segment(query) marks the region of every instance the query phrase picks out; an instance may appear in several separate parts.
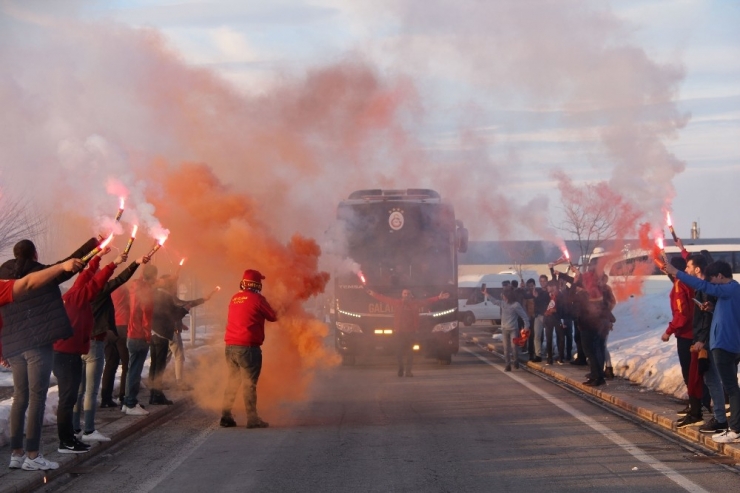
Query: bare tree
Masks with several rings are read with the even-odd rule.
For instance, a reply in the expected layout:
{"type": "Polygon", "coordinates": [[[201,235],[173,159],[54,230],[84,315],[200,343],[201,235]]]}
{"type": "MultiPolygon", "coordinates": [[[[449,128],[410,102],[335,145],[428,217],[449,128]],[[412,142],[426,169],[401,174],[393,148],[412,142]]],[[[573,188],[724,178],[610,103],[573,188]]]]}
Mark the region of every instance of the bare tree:
{"type": "Polygon", "coordinates": [[[20,240],[25,238],[32,239],[44,234],[45,219],[39,215],[20,198],[12,197],[4,194],[0,196],[0,252],[4,252],[20,240]]]}
{"type": "Polygon", "coordinates": [[[524,242],[506,242],[503,247],[507,254],[512,264],[512,269],[516,272],[523,284],[524,280],[523,275],[524,271],[524,265],[530,263],[536,253],[536,249],[533,242],[526,243],[524,242]]]}
{"type": "Polygon", "coordinates": [[[560,176],[560,185],[562,209],[565,217],[558,229],[566,233],[577,242],[580,252],[580,258],[584,263],[588,263],[593,250],[601,246],[606,242],[617,239],[624,239],[626,234],[633,232],[636,223],[640,215],[630,203],[619,194],[614,191],[606,182],[588,183],[580,187],[575,187],[568,178],[560,176]]]}

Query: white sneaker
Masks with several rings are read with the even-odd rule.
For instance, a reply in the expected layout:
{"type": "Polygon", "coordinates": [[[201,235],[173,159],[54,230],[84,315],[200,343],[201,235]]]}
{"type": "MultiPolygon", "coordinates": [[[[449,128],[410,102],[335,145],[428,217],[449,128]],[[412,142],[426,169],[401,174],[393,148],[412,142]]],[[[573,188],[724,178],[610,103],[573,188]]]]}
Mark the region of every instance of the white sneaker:
{"type": "Polygon", "coordinates": [[[35,459],[31,459],[28,457],[26,457],[22,465],[22,469],[27,471],[46,470],[51,470],[59,468],[59,464],[55,462],[49,461],[44,458],[40,452],[35,459]]]}
{"type": "Polygon", "coordinates": [[[23,466],[22,465],[26,458],[26,454],[24,452],[24,454],[20,456],[16,456],[11,453],[11,457],[9,467],[11,469],[19,469],[23,466]]]}
{"type": "Polygon", "coordinates": [[[99,431],[95,430],[91,433],[87,434],[83,433],[80,440],[84,442],[107,442],[112,440],[110,438],[102,435],[99,431]]]}
{"type": "Polygon", "coordinates": [[[733,443],[740,442],[740,434],[729,429],[721,433],[716,434],[712,436],[712,440],[717,443],[733,443]]]}
{"type": "Polygon", "coordinates": [[[151,414],[143,408],[142,408],[140,404],[137,403],[133,408],[127,406],[123,406],[125,407],[125,414],[131,416],[143,416],[151,414]]]}

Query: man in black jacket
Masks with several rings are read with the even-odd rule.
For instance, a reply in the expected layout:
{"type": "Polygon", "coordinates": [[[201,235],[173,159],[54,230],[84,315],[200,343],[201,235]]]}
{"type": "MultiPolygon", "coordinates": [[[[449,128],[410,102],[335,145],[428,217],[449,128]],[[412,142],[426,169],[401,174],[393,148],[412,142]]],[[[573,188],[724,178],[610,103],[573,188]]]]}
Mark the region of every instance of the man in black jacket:
{"type": "MultiPolygon", "coordinates": [[[[41,431],[53,360],[53,343],[57,340],[67,338],[74,334],[64,306],[59,285],[72,277],[75,272],[65,272],[54,281],[15,299],[13,303],[3,306],[0,311],[3,321],[2,341],[4,358],[10,363],[13,374],[14,396],[10,417],[11,468],[22,468],[26,470],[42,470],[57,469],[59,464],[45,459],[40,452],[41,431]],[[25,452],[24,447],[24,427],[25,431],[25,452]]],[[[0,266],[0,279],[19,279],[30,273],[39,271],[49,267],[39,263],[35,245],[29,240],[22,240],[13,247],[14,258],[0,266]]],[[[80,258],[98,246],[98,240],[92,238],[68,258],[80,258]]]]}

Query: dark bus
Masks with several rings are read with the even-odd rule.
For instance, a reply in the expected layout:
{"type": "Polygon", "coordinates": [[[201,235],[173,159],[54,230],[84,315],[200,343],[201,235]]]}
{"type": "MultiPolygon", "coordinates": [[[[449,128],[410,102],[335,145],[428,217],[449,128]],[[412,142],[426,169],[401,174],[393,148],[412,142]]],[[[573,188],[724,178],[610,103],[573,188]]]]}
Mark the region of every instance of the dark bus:
{"type": "Polygon", "coordinates": [[[438,192],[426,189],[386,190],[372,189],[355,191],[339,204],[337,212],[338,227],[343,241],[344,265],[354,266],[335,273],[332,323],[334,327],[336,351],[343,357],[343,365],[353,365],[357,355],[376,352],[392,354],[396,349],[391,306],[372,297],[366,292],[365,287],[388,297],[400,298],[402,289],[409,289],[417,300],[433,297],[444,291],[450,294],[449,298],[437,301],[423,308],[415,351],[428,357],[436,358],[447,365],[459,349],[457,298],[457,253],[467,250],[468,234],[461,221],[456,220],[452,205],[443,201],[438,192]]]}

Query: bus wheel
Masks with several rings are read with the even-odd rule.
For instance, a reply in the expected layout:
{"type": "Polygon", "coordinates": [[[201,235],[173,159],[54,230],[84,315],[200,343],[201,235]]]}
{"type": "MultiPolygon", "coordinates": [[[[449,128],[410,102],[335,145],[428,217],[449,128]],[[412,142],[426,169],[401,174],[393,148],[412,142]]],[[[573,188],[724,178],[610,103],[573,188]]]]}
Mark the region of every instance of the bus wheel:
{"type": "Polygon", "coordinates": [[[445,353],[441,355],[440,356],[439,360],[441,365],[450,365],[452,361],[452,354],[450,353],[445,353]]]}
{"type": "Polygon", "coordinates": [[[354,356],[348,355],[344,355],[342,358],[342,365],[345,366],[354,366],[356,361],[354,356]]]}
{"type": "Polygon", "coordinates": [[[470,326],[474,324],[476,319],[475,318],[474,314],[471,312],[465,312],[463,315],[462,321],[465,326],[470,326]]]}

